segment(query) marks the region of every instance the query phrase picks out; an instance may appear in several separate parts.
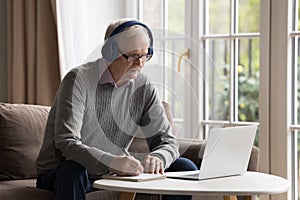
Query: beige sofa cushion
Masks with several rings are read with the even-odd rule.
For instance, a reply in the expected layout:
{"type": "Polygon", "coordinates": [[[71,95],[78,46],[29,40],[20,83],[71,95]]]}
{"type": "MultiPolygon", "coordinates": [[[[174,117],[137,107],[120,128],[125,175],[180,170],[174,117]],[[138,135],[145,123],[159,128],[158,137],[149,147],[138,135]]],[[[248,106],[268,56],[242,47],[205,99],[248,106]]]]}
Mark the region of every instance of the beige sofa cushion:
{"type": "Polygon", "coordinates": [[[46,122],[50,107],[42,106],[19,104],[15,104],[1,103],[0,106],[0,173],[0,180],[22,179],[27,178],[32,178],[36,177],[35,161],[42,143],[46,122]]]}

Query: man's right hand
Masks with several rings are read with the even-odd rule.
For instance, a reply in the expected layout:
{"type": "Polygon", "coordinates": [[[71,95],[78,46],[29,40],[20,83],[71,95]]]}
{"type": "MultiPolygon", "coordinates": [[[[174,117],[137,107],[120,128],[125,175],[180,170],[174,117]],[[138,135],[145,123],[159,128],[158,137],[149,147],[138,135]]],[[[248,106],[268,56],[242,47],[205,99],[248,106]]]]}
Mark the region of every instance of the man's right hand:
{"type": "Polygon", "coordinates": [[[112,172],[120,176],[136,176],[140,174],[144,169],[140,162],[132,156],[116,156],[112,161],[109,167],[110,172],[112,172]]]}

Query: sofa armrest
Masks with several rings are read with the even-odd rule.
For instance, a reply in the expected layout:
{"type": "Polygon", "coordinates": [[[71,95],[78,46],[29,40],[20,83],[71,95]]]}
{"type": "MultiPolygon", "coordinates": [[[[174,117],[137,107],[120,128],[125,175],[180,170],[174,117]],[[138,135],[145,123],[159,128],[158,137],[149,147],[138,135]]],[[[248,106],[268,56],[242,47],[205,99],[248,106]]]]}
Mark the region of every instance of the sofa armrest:
{"type": "Polygon", "coordinates": [[[259,167],[259,161],[260,153],[260,149],[258,147],[254,146],[253,145],[252,149],[249,162],[248,165],[248,169],[246,170],[251,171],[258,171],[259,167]]]}
{"type": "MultiPolygon", "coordinates": [[[[187,158],[191,160],[198,166],[200,166],[202,161],[202,158],[199,158],[199,153],[201,149],[201,147],[204,143],[204,141],[200,140],[199,140],[178,139],[177,140],[178,142],[180,147],[179,150],[181,156],[187,158]]],[[[258,147],[254,146],[253,145],[252,149],[248,165],[248,171],[258,171],[259,165],[259,161],[260,151],[258,147]]]]}
{"type": "Polygon", "coordinates": [[[199,154],[201,147],[204,143],[204,141],[200,140],[195,140],[181,139],[177,139],[177,140],[179,144],[179,150],[181,157],[184,157],[189,159],[195,163],[198,168],[201,164],[202,158],[199,158],[199,154]]]}

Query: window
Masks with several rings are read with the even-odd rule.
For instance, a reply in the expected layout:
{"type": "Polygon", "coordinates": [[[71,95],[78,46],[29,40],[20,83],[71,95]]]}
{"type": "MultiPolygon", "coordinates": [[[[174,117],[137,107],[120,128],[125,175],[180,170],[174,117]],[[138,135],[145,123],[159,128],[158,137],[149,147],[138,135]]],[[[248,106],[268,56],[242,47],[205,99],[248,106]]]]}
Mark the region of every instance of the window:
{"type": "Polygon", "coordinates": [[[260,0],[236,0],[232,1],[212,0],[205,0],[203,8],[204,17],[200,22],[204,26],[202,39],[204,48],[215,65],[215,67],[205,66],[210,76],[207,79],[210,85],[216,84],[212,88],[213,99],[209,102],[205,102],[206,113],[210,113],[205,118],[203,124],[239,125],[244,124],[258,124],[259,120],[258,116],[259,108],[258,102],[259,90],[259,56],[260,52],[259,47],[260,43],[259,36],[260,0]],[[220,89],[217,84],[217,76],[221,76],[220,80],[222,80],[224,87],[220,89]],[[225,114],[218,112],[220,105],[225,108],[225,114]]]}
{"type": "Polygon", "coordinates": [[[211,126],[229,125],[258,124],[259,69],[260,43],[259,36],[260,0],[233,0],[229,1],[215,0],[192,1],[176,0],[177,1],[157,0],[152,1],[138,0],[139,7],[138,14],[140,19],[154,29],[156,41],[155,51],[156,55],[151,67],[147,66],[145,70],[157,84],[162,98],[172,105],[176,126],[180,137],[191,138],[201,138],[205,136],[211,126]],[[191,57],[183,57],[179,55],[188,55],[190,50],[191,57]],[[202,59],[192,58],[197,56],[202,59]],[[200,23],[195,26],[195,22],[200,23]]]}
{"type": "MultiPolygon", "coordinates": [[[[276,1],[268,0],[217,0],[173,1],[161,0],[145,4],[146,0],[139,0],[139,7],[140,19],[153,26],[159,27],[166,30],[176,30],[178,34],[166,34],[159,39],[166,41],[159,45],[165,45],[176,40],[182,44],[169,52],[177,53],[164,53],[160,60],[162,69],[169,67],[174,74],[178,75],[176,68],[179,57],[186,49],[190,50],[189,58],[182,62],[180,76],[184,78],[198,99],[198,106],[188,107],[191,101],[183,90],[181,94],[184,98],[186,109],[193,114],[189,116],[177,114],[176,106],[165,94],[164,99],[172,104],[178,127],[192,119],[197,118],[198,137],[205,136],[211,126],[229,126],[249,124],[259,124],[259,136],[257,141],[261,150],[260,171],[278,175],[287,178],[291,181],[292,190],[285,195],[272,197],[272,199],[286,199],[293,200],[300,199],[299,192],[299,180],[300,120],[300,47],[299,43],[300,29],[299,23],[300,15],[299,0],[276,1]],[[204,75],[202,79],[191,71],[190,62],[204,75]],[[172,19],[172,6],[176,7],[174,17],[176,21],[171,23],[172,19]],[[189,37],[198,44],[198,48],[190,44],[189,37]],[[145,18],[144,12],[157,12],[145,18]],[[153,5],[157,5],[156,9],[149,11],[153,5]],[[172,58],[173,62],[169,62],[167,58],[172,58]],[[177,26],[171,26],[174,22],[177,26]]],[[[165,73],[160,76],[166,83],[173,78],[165,73]]],[[[168,87],[172,92],[175,86],[169,83],[168,87]]],[[[188,130],[183,132],[182,137],[187,137],[188,130]]],[[[184,84],[177,84],[179,92],[184,84]]],[[[263,196],[259,199],[270,199],[263,196]]],[[[174,82],[178,81],[174,78],[174,82]]]]}

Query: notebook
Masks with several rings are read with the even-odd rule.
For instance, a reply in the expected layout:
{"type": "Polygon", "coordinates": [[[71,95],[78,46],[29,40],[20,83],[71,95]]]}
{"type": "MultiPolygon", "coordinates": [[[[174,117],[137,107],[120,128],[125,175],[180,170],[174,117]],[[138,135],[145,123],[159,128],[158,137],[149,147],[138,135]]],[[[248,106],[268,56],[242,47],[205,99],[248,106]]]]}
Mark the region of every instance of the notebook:
{"type": "Polygon", "coordinates": [[[223,128],[218,128],[212,129],[209,133],[206,145],[200,170],[195,171],[173,172],[166,172],[165,175],[169,178],[191,179],[196,180],[208,179],[222,177],[244,174],[246,172],[252,148],[256,133],[257,127],[255,124],[250,126],[231,127],[223,128]]]}
{"type": "Polygon", "coordinates": [[[167,178],[166,177],[164,174],[155,174],[143,173],[139,174],[141,175],[135,176],[119,176],[115,174],[111,175],[103,175],[102,178],[107,179],[119,180],[128,181],[138,182],[145,181],[155,180],[167,178]]]}

